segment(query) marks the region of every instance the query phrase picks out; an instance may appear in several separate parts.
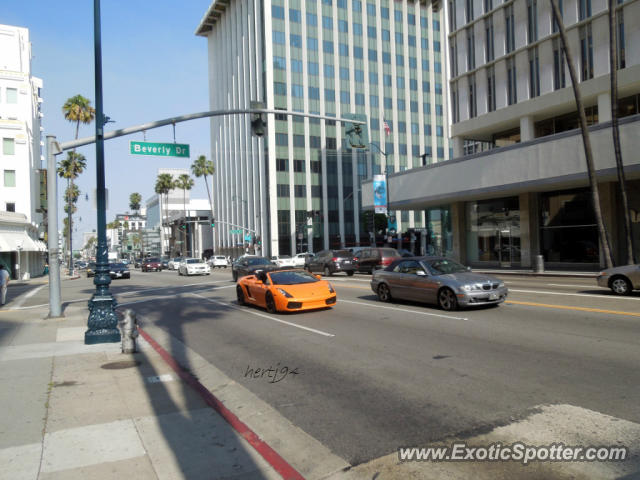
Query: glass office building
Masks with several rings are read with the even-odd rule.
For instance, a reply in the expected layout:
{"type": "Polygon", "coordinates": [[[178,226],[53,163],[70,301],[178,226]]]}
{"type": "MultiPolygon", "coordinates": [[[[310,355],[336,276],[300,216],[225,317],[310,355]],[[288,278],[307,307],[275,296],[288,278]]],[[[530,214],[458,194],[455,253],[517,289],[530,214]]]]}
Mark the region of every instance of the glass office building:
{"type": "MultiPolygon", "coordinates": [[[[430,3],[346,0],[277,0],[258,2],[241,0],[224,3],[213,1],[196,32],[208,38],[212,110],[248,108],[251,101],[262,101],[268,109],[293,111],[339,118],[349,113],[367,115],[370,147],[364,150],[350,148],[346,141],[342,122],[276,114],[269,115],[266,135],[262,140],[251,136],[248,116],[226,116],[212,118],[212,155],[217,168],[214,189],[217,226],[216,239],[219,246],[232,246],[245,241],[247,232],[260,239],[265,254],[286,254],[370,243],[362,214],[361,181],[378,172],[399,172],[449,158],[443,44],[445,35],[441,28],[441,10],[430,3]],[[243,234],[229,233],[242,228],[243,234]]],[[[398,231],[425,226],[424,211],[397,211],[398,231]]]]}

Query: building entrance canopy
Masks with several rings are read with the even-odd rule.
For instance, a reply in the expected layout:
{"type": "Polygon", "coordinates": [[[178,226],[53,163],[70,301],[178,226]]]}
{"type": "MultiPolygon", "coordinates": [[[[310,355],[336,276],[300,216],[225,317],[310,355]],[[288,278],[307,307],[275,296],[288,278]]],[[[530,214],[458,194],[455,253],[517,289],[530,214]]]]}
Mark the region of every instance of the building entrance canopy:
{"type": "Polygon", "coordinates": [[[21,250],[22,251],[46,251],[46,247],[44,243],[38,240],[35,240],[28,236],[27,232],[13,231],[2,231],[0,234],[0,252],[9,252],[21,250]]]}

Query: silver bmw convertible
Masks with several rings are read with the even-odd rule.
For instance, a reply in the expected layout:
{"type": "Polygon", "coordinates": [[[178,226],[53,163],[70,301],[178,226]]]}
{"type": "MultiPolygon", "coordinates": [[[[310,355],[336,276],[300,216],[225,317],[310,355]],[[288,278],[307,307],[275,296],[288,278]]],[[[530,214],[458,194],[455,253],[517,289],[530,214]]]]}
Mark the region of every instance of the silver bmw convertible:
{"type": "Polygon", "coordinates": [[[371,282],[371,288],[381,301],[388,302],[394,299],[401,299],[436,304],[444,310],[450,311],[462,307],[470,307],[484,305],[498,304],[504,301],[508,294],[508,290],[503,281],[493,276],[471,272],[469,267],[464,266],[450,259],[443,257],[425,256],[427,257],[400,258],[384,269],[374,271],[371,282]]]}

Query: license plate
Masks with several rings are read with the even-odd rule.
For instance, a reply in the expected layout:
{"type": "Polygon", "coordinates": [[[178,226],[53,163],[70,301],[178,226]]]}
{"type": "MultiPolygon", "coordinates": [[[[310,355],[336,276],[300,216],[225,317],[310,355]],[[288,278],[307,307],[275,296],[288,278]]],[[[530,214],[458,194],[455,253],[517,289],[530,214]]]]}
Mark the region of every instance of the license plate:
{"type": "Polygon", "coordinates": [[[121,277],[122,275],[122,273],[117,273],[117,275],[116,273],[117,277],[121,277]]]}
{"type": "Polygon", "coordinates": [[[352,262],[348,260],[345,260],[344,262],[345,264],[349,264],[352,262]]]}
{"type": "Polygon", "coordinates": [[[498,294],[494,293],[491,293],[489,296],[489,300],[497,300],[498,298],[498,294]]]}

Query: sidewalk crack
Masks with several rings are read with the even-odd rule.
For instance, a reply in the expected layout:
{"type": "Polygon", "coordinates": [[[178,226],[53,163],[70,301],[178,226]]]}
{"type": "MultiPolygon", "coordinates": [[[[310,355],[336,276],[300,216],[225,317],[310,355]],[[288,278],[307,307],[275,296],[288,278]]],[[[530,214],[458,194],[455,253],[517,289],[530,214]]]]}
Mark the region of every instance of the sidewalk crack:
{"type": "Polygon", "coordinates": [[[49,415],[50,404],[50,400],[53,387],[53,380],[55,361],[55,357],[56,356],[52,357],[50,374],[45,405],[45,412],[44,423],[42,431],[41,447],[40,458],[36,479],[40,478],[44,456],[45,440],[45,436],[47,432],[47,427],[49,415]]]}

